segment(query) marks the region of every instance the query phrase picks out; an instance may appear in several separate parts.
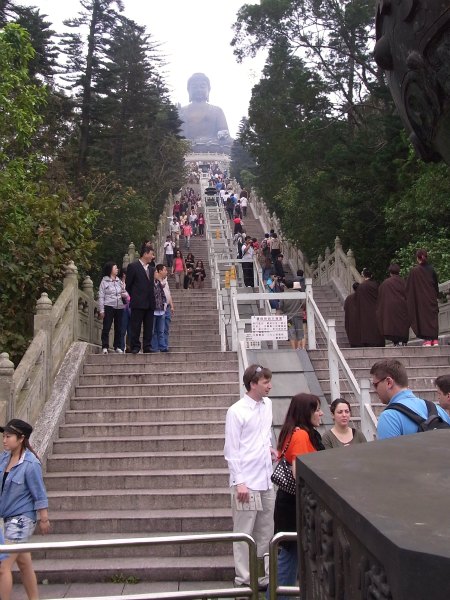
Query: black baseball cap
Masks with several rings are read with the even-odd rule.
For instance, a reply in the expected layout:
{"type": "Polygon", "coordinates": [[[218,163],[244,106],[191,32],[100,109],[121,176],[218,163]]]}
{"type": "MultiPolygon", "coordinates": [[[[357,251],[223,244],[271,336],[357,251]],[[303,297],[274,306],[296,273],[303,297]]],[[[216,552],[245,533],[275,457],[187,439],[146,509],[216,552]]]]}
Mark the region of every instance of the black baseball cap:
{"type": "Polygon", "coordinates": [[[33,430],[32,426],[28,423],[22,420],[18,419],[11,419],[4,427],[0,427],[0,432],[6,432],[11,433],[28,438],[30,437],[33,430]]]}

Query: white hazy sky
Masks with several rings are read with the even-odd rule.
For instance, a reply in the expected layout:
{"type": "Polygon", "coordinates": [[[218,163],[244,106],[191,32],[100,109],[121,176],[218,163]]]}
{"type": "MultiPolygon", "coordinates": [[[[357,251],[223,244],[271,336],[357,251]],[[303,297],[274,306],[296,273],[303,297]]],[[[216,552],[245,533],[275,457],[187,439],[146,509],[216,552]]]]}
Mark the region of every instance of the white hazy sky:
{"type": "MultiPolygon", "coordinates": [[[[188,103],[187,80],[193,72],[204,72],[211,81],[210,103],[217,105],[224,109],[231,135],[235,137],[241,118],[247,115],[252,86],[258,82],[264,62],[262,56],[255,59],[246,59],[243,64],[237,64],[230,45],[233,34],[231,27],[235,21],[238,9],[246,2],[242,0],[124,0],[125,9],[124,14],[140,25],[144,25],[155,40],[162,43],[161,52],[165,55],[167,63],[165,79],[171,93],[172,101],[184,105],[188,103]]],[[[41,13],[47,15],[53,24],[53,29],[58,32],[63,31],[62,21],[76,16],[81,8],[78,0],[22,0],[20,4],[39,7],[41,13]]],[[[248,0],[248,3],[258,3],[254,0],[248,0]]]]}

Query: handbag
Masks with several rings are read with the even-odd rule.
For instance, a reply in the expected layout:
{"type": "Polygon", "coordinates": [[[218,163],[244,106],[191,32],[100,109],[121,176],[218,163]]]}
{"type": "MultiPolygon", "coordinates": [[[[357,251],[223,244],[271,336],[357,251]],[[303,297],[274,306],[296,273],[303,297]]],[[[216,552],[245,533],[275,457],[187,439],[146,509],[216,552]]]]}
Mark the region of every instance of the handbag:
{"type": "Polygon", "coordinates": [[[296,485],[291,466],[284,456],[289,446],[292,436],[292,434],[288,443],[283,451],[279,460],[271,476],[271,481],[280,489],[288,494],[295,495],[296,491],[296,485]]]}

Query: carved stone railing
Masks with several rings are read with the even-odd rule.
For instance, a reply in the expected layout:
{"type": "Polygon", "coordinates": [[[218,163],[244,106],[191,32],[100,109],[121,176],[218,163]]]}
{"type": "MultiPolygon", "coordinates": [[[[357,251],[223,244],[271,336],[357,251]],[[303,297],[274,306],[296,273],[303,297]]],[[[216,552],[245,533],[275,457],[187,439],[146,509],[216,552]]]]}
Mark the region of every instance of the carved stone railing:
{"type": "Polygon", "coordinates": [[[0,354],[0,422],[3,423],[12,417],[19,418],[34,424],[50,394],[55,377],[68,350],[74,341],[82,340],[95,344],[100,344],[101,322],[98,317],[97,303],[94,299],[92,280],[86,276],[81,291],[78,287],[78,272],[74,263],[70,262],[66,269],[62,292],[54,304],[44,291],[36,304],[36,313],[34,319],[34,337],[16,370],[7,353],[0,354]]]}
{"type": "Polygon", "coordinates": [[[334,252],[330,253],[330,248],[326,247],[324,259],[320,254],[317,261],[317,268],[314,268],[312,275],[314,285],[324,285],[331,282],[334,283],[344,298],[351,292],[353,283],[362,281],[362,277],[356,268],[354,254],[350,248],[346,254],[343,250],[340,238],[336,236],[334,252]]]}
{"type": "Polygon", "coordinates": [[[325,251],[325,257],[318,255],[317,266],[313,263],[309,264],[305,254],[291,241],[284,236],[280,221],[275,212],[271,214],[264,201],[252,191],[250,196],[251,204],[255,217],[260,219],[263,229],[267,232],[274,229],[280,239],[282,250],[285,260],[290,266],[293,272],[303,269],[305,277],[311,277],[314,285],[324,285],[332,282],[337,288],[343,298],[352,292],[352,286],[354,282],[360,282],[362,278],[356,269],[353,251],[349,249],[347,253],[343,251],[340,238],[336,236],[334,252],[331,253],[329,247],[325,251]]]}

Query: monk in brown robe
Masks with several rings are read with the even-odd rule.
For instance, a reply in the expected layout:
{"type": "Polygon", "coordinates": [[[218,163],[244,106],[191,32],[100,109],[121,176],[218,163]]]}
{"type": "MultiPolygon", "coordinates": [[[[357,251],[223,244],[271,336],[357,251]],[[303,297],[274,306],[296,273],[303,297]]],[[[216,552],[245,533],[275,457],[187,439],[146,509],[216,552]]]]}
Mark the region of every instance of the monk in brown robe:
{"type": "Polygon", "coordinates": [[[378,287],[378,298],[376,311],[378,328],[385,339],[393,342],[395,346],[401,345],[407,345],[409,335],[410,321],[408,316],[406,298],[406,283],[400,275],[400,268],[398,264],[392,263],[388,269],[390,276],[378,287]]]}
{"type": "Polygon", "coordinates": [[[416,253],[416,259],[418,264],[411,270],[407,280],[406,289],[408,314],[411,321],[411,326],[417,337],[424,340],[423,346],[438,346],[438,319],[439,309],[437,300],[439,291],[437,275],[433,268],[428,262],[428,256],[427,251],[423,249],[419,249],[416,253]]]}
{"type": "Polygon", "coordinates": [[[360,329],[360,338],[361,346],[372,347],[384,347],[385,343],[383,336],[379,333],[376,317],[376,310],[378,294],[378,285],[374,279],[372,273],[366,268],[361,272],[364,279],[357,289],[356,294],[356,300],[360,329]]]}
{"type": "Polygon", "coordinates": [[[361,345],[360,340],[360,333],[359,316],[356,301],[356,291],[360,283],[355,282],[352,287],[353,287],[354,292],[348,295],[344,302],[345,324],[345,328],[347,335],[347,337],[351,347],[358,347],[361,345]]]}

